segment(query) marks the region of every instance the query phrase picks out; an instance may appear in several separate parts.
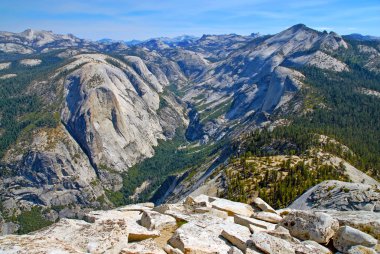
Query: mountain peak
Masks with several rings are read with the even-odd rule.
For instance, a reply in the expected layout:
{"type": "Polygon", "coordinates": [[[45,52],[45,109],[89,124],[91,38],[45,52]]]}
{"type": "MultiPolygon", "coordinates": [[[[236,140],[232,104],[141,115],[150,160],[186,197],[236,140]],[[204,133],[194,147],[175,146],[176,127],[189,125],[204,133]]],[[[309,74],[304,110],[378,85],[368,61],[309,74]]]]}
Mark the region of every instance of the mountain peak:
{"type": "Polygon", "coordinates": [[[308,27],[304,24],[300,23],[295,25],[294,25],[290,28],[297,29],[303,29],[308,27]]]}
{"type": "Polygon", "coordinates": [[[290,32],[294,33],[302,31],[315,31],[315,30],[309,27],[304,24],[297,24],[293,26],[292,26],[285,30],[286,31],[292,31],[290,32]]]}

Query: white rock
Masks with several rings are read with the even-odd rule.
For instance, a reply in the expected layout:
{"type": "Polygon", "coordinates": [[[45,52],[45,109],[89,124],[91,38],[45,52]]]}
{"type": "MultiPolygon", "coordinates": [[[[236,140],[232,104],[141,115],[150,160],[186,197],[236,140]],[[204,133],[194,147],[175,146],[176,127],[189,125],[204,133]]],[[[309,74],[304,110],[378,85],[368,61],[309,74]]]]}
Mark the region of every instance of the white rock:
{"type": "Polygon", "coordinates": [[[253,202],[254,204],[263,211],[266,212],[276,213],[276,211],[268,204],[263,200],[260,198],[258,197],[253,200],[253,202]]]}
{"type": "Polygon", "coordinates": [[[25,47],[21,45],[13,43],[0,43],[0,51],[2,51],[8,53],[13,53],[26,54],[30,54],[34,52],[35,51],[29,48],[30,47],[25,47]]]}
{"type": "Polygon", "coordinates": [[[261,232],[267,232],[268,230],[269,229],[265,229],[261,227],[256,226],[252,224],[249,224],[248,227],[252,233],[261,232]]]}
{"type": "Polygon", "coordinates": [[[20,246],[21,249],[31,247],[35,244],[34,249],[42,251],[44,249],[65,249],[66,247],[71,251],[65,252],[68,253],[86,252],[93,253],[102,253],[106,252],[112,254],[117,254],[128,244],[128,232],[126,222],[115,220],[105,220],[94,223],[88,223],[82,220],[62,219],[58,222],[48,227],[25,236],[12,236],[11,238],[5,237],[0,240],[0,246],[4,246],[8,240],[12,240],[15,246],[20,246]],[[40,239],[41,246],[44,238],[45,240],[44,247],[37,247],[37,240],[33,239],[40,239]],[[29,237],[30,243],[25,242],[26,237],[29,237]]]}
{"type": "Polygon", "coordinates": [[[234,218],[234,222],[241,225],[248,227],[250,226],[248,225],[254,225],[254,226],[262,228],[266,230],[274,230],[276,225],[272,223],[267,222],[253,218],[248,217],[240,215],[235,215],[234,218]]]}
{"type": "Polygon", "coordinates": [[[250,217],[253,213],[254,211],[252,207],[250,205],[232,201],[224,199],[217,199],[211,202],[212,207],[220,210],[228,212],[229,215],[236,215],[234,214],[242,215],[250,217]]]}
{"type": "Polygon", "coordinates": [[[11,62],[7,62],[3,63],[0,63],[0,70],[8,69],[11,65],[11,62]]]}
{"type": "Polygon", "coordinates": [[[36,66],[41,64],[43,62],[39,59],[22,59],[24,60],[20,60],[20,64],[26,66],[36,66]]]}
{"type": "MultiPolygon", "coordinates": [[[[143,159],[154,156],[154,147],[158,145],[158,139],[165,139],[164,132],[158,113],[160,102],[160,96],[150,83],[129,66],[116,59],[111,60],[118,62],[120,66],[113,65],[106,61],[111,57],[101,54],[82,54],[74,57],[75,61],[63,67],[61,71],[69,71],[64,86],[64,94],[67,98],[61,113],[61,119],[65,124],[70,132],[82,147],[86,147],[90,159],[103,171],[110,169],[120,172],[126,171],[130,167],[143,159]],[[81,65],[80,69],[75,67],[81,65]],[[84,120],[87,124],[82,124],[84,120]]],[[[113,188],[112,184],[109,188],[113,188]]]]}
{"type": "Polygon", "coordinates": [[[315,253],[322,254],[332,254],[332,252],[327,248],[314,241],[313,241],[307,240],[309,241],[304,241],[301,243],[295,246],[296,253],[299,254],[311,254],[315,253]]]}
{"type": "Polygon", "coordinates": [[[326,212],[334,218],[338,220],[340,226],[349,226],[368,233],[376,238],[380,237],[380,212],[356,211],[337,211],[327,210],[323,212],[326,212]]]}
{"type": "Polygon", "coordinates": [[[158,229],[158,230],[169,227],[176,227],[177,223],[175,218],[171,216],[163,214],[153,211],[144,211],[142,215],[141,221],[141,225],[149,229],[150,230],[158,229]]]}
{"type": "MultiPolygon", "coordinates": [[[[297,244],[302,243],[299,240],[291,236],[289,230],[281,226],[279,226],[274,230],[266,230],[265,232],[271,235],[282,239],[294,244],[297,244]]],[[[254,230],[253,232],[255,232],[254,230]]]]}
{"type": "Polygon", "coordinates": [[[110,220],[115,221],[123,221],[127,225],[128,229],[129,236],[128,237],[129,241],[139,241],[160,236],[160,232],[157,230],[149,230],[145,227],[139,224],[138,221],[140,221],[142,216],[141,212],[137,211],[124,211],[124,212],[116,210],[110,210],[106,211],[93,211],[85,215],[85,219],[90,222],[94,223],[95,222],[110,220]]]}
{"type": "Polygon", "coordinates": [[[70,244],[62,241],[51,236],[46,236],[24,235],[19,236],[17,235],[8,235],[6,236],[0,237],[0,253],[5,254],[39,254],[43,253],[50,254],[84,254],[88,252],[78,250],[70,244]]]}
{"type": "Polygon", "coordinates": [[[7,74],[0,76],[0,79],[7,79],[17,77],[17,74],[7,74]]]}
{"type": "Polygon", "coordinates": [[[153,207],[154,209],[154,204],[152,203],[142,203],[140,204],[133,204],[120,207],[117,208],[118,211],[141,211],[152,210],[153,207]]]}
{"type": "Polygon", "coordinates": [[[377,244],[377,240],[373,237],[361,231],[351,227],[347,226],[344,226],[339,228],[334,237],[334,242],[333,240],[334,247],[338,250],[343,252],[347,252],[351,247],[357,245],[361,245],[367,247],[373,247],[377,244]]]}
{"type": "Polygon", "coordinates": [[[292,244],[284,240],[270,235],[264,232],[259,232],[252,235],[251,239],[255,246],[266,253],[275,254],[294,254],[296,253],[294,248],[292,244]]]}
{"type": "Polygon", "coordinates": [[[330,70],[338,72],[346,71],[348,70],[348,66],[342,62],[335,58],[322,52],[323,51],[316,51],[315,53],[307,54],[309,55],[304,55],[290,59],[291,62],[302,65],[307,65],[314,66],[318,68],[323,69],[330,70]]]}
{"type": "Polygon", "coordinates": [[[169,215],[173,217],[178,221],[189,221],[189,216],[185,207],[181,204],[164,204],[153,208],[153,212],[154,211],[164,214],[169,215]]]}
{"type": "Polygon", "coordinates": [[[206,207],[198,207],[194,209],[195,214],[196,213],[207,213],[211,215],[216,216],[223,219],[227,219],[229,217],[227,212],[212,208],[206,207]]]}
{"type": "Polygon", "coordinates": [[[225,227],[222,232],[221,235],[235,246],[241,250],[241,251],[245,251],[247,247],[247,242],[250,238],[251,233],[247,227],[236,225],[236,226],[232,228],[233,227],[229,228],[225,227]]]}
{"type": "Polygon", "coordinates": [[[214,231],[216,230],[212,226],[204,228],[199,226],[194,222],[190,222],[183,225],[177,229],[172,237],[169,242],[172,246],[179,249],[185,253],[215,253],[216,250],[219,253],[226,253],[230,250],[230,246],[223,240],[219,237],[220,233],[214,231]]]}
{"type": "Polygon", "coordinates": [[[338,221],[334,219],[329,215],[325,213],[319,212],[293,211],[284,218],[280,225],[288,229],[291,235],[298,238],[302,240],[311,240],[315,241],[319,243],[328,243],[331,238],[332,238],[339,227],[338,221]]]}
{"type": "Polygon", "coordinates": [[[200,195],[195,197],[189,196],[185,198],[184,204],[193,206],[202,207],[210,207],[210,197],[206,195],[202,194],[200,195]]]}
{"type": "Polygon", "coordinates": [[[354,246],[350,248],[347,252],[347,254],[378,254],[378,252],[377,252],[373,249],[372,249],[364,246],[356,245],[358,246],[354,246]]]}
{"type": "Polygon", "coordinates": [[[123,248],[120,254],[166,254],[166,252],[155,243],[152,239],[148,239],[143,241],[131,243],[128,244],[127,247],[123,248]]]}
{"type": "Polygon", "coordinates": [[[254,218],[265,221],[273,223],[277,223],[281,222],[283,218],[279,215],[275,213],[269,212],[257,212],[259,213],[255,213],[251,216],[254,218]]]}

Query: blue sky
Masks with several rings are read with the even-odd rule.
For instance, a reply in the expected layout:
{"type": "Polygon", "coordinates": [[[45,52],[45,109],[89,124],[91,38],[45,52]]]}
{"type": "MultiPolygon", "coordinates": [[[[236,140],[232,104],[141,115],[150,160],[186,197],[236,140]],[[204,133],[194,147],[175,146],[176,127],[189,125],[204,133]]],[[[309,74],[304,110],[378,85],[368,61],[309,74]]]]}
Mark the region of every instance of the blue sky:
{"type": "Polygon", "coordinates": [[[110,38],[119,40],[142,39],[164,36],[171,37],[186,34],[194,35],[231,33],[246,34],[257,32],[264,34],[272,34],[298,23],[303,23],[318,30],[332,30],[341,34],[359,33],[380,36],[380,0],[316,0],[312,1],[308,0],[281,0],[172,0],[94,0],[88,1],[74,0],[0,0],[0,30],[5,31],[21,32],[27,28],[51,30],[57,33],[72,33],[78,37],[90,39],[110,38]]]}

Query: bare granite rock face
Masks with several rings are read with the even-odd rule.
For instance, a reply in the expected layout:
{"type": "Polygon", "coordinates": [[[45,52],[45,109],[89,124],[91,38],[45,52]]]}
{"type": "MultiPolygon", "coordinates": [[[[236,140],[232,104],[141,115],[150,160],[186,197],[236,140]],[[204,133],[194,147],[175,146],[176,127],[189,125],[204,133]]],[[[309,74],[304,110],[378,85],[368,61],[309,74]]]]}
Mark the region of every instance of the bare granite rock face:
{"type": "Polygon", "coordinates": [[[289,206],[288,208],[304,210],[324,210],[329,209],[329,210],[352,211],[367,211],[380,212],[380,186],[367,184],[342,182],[340,181],[325,181],[311,188],[289,206]]]}
{"type": "Polygon", "coordinates": [[[334,238],[334,247],[343,252],[347,252],[351,247],[359,245],[367,247],[371,247],[373,248],[377,244],[377,240],[373,237],[357,229],[347,226],[342,226],[344,227],[340,227],[336,234],[334,238]]]}
{"type": "Polygon", "coordinates": [[[371,235],[377,239],[380,239],[380,213],[376,212],[360,211],[344,211],[326,210],[322,211],[330,215],[335,219],[339,221],[339,226],[349,226],[358,229],[367,233],[371,235]]]}
{"type": "Polygon", "coordinates": [[[265,253],[282,254],[294,254],[296,253],[293,245],[290,243],[284,240],[270,235],[264,232],[259,232],[252,235],[251,239],[254,245],[265,253]]]}
{"type": "Polygon", "coordinates": [[[131,67],[115,59],[111,60],[119,63],[119,68],[107,62],[109,56],[99,55],[81,55],[77,57],[75,62],[71,63],[72,66],[83,65],[80,69],[74,70],[67,78],[65,84],[65,106],[61,114],[61,118],[72,136],[76,139],[89,157],[92,164],[99,170],[111,169],[121,172],[127,169],[144,158],[153,156],[154,152],[153,147],[157,145],[158,139],[165,139],[157,111],[159,107],[159,93],[162,92],[163,87],[140,59],[136,57],[128,59],[134,63],[131,67]]]}
{"type": "Polygon", "coordinates": [[[141,225],[151,230],[156,229],[161,229],[167,227],[174,227],[178,224],[176,224],[176,220],[174,217],[157,212],[153,211],[144,211],[142,215],[141,221],[141,225]]]}
{"type": "MultiPolygon", "coordinates": [[[[1,168],[8,173],[0,178],[0,195],[4,197],[3,208],[7,213],[17,215],[23,210],[27,210],[36,205],[44,208],[65,206],[73,208],[69,211],[58,213],[59,217],[82,217],[85,212],[79,209],[106,207],[112,205],[106,196],[104,189],[117,192],[122,186],[122,178],[120,174],[136,163],[154,154],[154,147],[158,145],[158,140],[172,138],[178,127],[187,125],[182,106],[170,95],[159,95],[168,81],[163,83],[148,68],[138,57],[133,58],[137,65],[129,65],[103,54],[81,54],[73,57],[67,64],[56,70],[43,82],[33,84],[31,89],[45,96],[41,98],[47,105],[62,101],[60,116],[61,123],[56,127],[39,129],[34,132],[29,142],[21,141],[10,149],[2,159],[1,168]],[[49,82],[53,83],[62,94],[55,94],[45,88],[49,82]],[[165,100],[165,105],[160,107],[160,100],[165,100]]],[[[36,63],[38,59],[26,59],[25,64],[36,63]]]]}
{"type": "Polygon", "coordinates": [[[295,237],[299,238],[303,240],[311,240],[315,241],[319,243],[328,243],[330,239],[334,236],[339,226],[339,222],[335,219],[329,215],[321,212],[292,211],[288,214],[285,217],[280,223],[280,225],[288,229],[291,235],[295,237]]]}

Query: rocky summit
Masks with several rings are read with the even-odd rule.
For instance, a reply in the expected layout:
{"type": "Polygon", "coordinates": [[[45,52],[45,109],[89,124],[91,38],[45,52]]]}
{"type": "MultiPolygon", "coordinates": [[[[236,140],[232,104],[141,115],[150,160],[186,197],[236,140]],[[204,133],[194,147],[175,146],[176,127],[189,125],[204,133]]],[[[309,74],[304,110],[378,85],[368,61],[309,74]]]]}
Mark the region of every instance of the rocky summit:
{"type": "MultiPolygon", "coordinates": [[[[69,219],[62,219],[57,223],[30,234],[22,235],[8,235],[0,238],[0,253],[115,253],[126,254],[159,254],[202,253],[206,254],[217,253],[268,253],[272,254],[297,253],[308,254],[325,253],[377,253],[380,247],[371,230],[364,232],[348,222],[336,220],[337,213],[333,216],[321,211],[306,211],[290,209],[275,210],[258,197],[251,205],[219,198],[202,195],[194,197],[190,196],[180,203],[155,206],[151,203],[145,203],[123,206],[113,210],[88,212],[83,220],[69,219]]],[[[368,218],[366,222],[369,226],[377,218],[368,218]]],[[[374,230],[379,231],[380,227],[378,223],[374,230]]]]}

